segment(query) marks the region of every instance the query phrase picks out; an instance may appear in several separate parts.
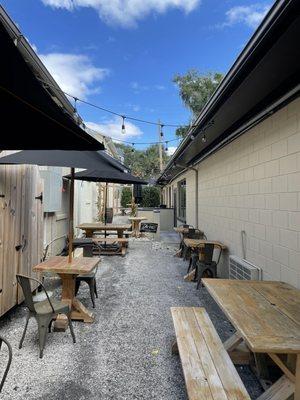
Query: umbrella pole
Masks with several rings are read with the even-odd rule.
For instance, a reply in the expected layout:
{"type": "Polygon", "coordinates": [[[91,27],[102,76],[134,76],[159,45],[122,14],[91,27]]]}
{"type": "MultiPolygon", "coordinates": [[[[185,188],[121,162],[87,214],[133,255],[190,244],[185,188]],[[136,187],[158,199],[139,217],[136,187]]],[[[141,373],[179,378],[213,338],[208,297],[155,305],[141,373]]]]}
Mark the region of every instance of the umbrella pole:
{"type": "MultiPolygon", "coordinates": [[[[105,226],[107,223],[107,196],[108,184],[106,181],[105,188],[105,193],[104,210],[105,210],[104,213],[104,222],[105,226]]],[[[105,239],[107,237],[107,233],[105,229],[105,237],[104,235],[105,239]]],[[[106,243],[105,241],[104,246],[106,249],[106,243]]]]}
{"type": "Polygon", "coordinates": [[[74,181],[75,169],[71,167],[71,181],[70,190],[69,209],[69,243],[68,262],[70,263],[72,262],[73,242],[73,237],[74,233],[73,229],[74,209],[74,181]]]}
{"type": "Polygon", "coordinates": [[[105,188],[105,194],[104,209],[104,222],[106,226],[107,223],[107,194],[108,188],[108,184],[106,181],[105,188]]]}

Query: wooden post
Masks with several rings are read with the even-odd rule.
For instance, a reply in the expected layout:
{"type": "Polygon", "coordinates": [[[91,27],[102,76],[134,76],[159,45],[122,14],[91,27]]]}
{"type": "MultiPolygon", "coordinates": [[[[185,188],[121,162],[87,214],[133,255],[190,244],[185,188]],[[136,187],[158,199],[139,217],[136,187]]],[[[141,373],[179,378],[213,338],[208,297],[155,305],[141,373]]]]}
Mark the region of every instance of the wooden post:
{"type": "Polygon", "coordinates": [[[161,138],[162,132],[162,125],[160,124],[160,120],[158,120],[158,128],[159,142],[158,147],[159,145],[159,158],[160,168],[160,172],[164,171],[163,170],[163,160],[162,143],[162,136],[161,138]]]}
{"type": "Polygon", "coordinates": [[[70,264],[72,262],[73,242],[73,236],[74,234],[73,229],[74,209],[74,181],[75,169],[71,167],[71,180],[70,189],[69,208],[69,249],[68,260],[70,264]]]}

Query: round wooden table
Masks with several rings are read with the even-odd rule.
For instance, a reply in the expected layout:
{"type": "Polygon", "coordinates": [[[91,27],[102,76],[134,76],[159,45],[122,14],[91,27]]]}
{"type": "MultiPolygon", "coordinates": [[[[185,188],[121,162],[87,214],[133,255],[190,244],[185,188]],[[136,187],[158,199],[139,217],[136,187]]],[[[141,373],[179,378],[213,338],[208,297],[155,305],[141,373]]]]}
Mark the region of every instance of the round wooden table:
{"type": "Polygon", "coordinates": [[[129,217],[130,222],[131,220],[132,226],[132,237],[136,237],[136,238],[140,237],[141,233],[140,232],[140,225],[141,221],[146,220],[148,219],[145,217],[129,217]]]}

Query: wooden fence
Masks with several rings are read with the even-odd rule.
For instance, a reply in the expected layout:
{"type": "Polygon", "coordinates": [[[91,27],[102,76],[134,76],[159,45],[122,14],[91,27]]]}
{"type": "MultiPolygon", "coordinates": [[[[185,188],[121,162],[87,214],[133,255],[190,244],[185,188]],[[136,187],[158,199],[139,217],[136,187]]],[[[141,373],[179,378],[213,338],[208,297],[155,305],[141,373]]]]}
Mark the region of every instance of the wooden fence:
{"type": "Polygon", "coordinates": [[[34,277],[38,277],[32,271],[32,267],[41,261],[43,249],[43,209],[41,199],[36,199],[43,191],[43,184],[39,174],[38,168],[34,166],[0,166],[0,315],[2,315],[12,308],[13,306],[22,302],[23,298],[21,290],[18,286],[16,279],[16,274],[19,273],[34,277]]]}

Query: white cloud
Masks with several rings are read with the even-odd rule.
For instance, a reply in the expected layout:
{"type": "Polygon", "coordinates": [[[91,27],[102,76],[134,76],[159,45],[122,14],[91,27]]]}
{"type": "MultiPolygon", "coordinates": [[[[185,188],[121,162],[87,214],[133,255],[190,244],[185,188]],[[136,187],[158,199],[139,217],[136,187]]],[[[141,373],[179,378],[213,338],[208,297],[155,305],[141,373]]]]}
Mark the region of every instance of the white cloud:
{"type": "Polygon", "coordinates": [[[150,86],[141,84],[138,82],[134,81],[130,83],[131,90],[132,88],[135,94],[139,94],[141,92],[151,90],[155,90],[162,91],[166,89],[167,88],[163,85],[159,84],[152,85],[150,86]]]}
{"type": "Polygon", "coordinates": [[[168,148],[167,155],[170,156],[172,156],[175,152],[177,148],[178,147],[171,146],[169,147],[168,148]]]}
{"type": "Polygon", "coordinates": [[[61,53],[50,53],[48,54],[39,54],[39,56],[49,71],[62,89],[63,91],[82,99],[86,99],[89,94],[100,92],[99,82],[103,80],[109,73],[109,70],[105,68],[99,68],[93,65],[89,57],[85,55],[61,53]]]}
{"type": "Polygon", "coordinates": [[[154,86],[154,88],[160,91],[164,90],[167,88],[163,85],[160,85],[158,84],[154,86]]]}
{"type": "Polygon", "coordinates": [[[43,3],[54,8],[63,8],[72,11],[75,9],[82,7],[88,7],[96,10],[102,20],[109,24],[116,24],[125,27],[131,27],[136,25],[137,21],[152,13],[156,13],[161,14],[170,9],[179,9],[186,13],[192,12],[200,4],[201,0],[42,0],[43,3]]]}
{"type": "Polygon", "coordinates": [[[260,23],[270,8],[270,5],[256,3],[258,4],[254,4],[247,6],[236,6],[230,9],[226,13],[226,20],[222,26],[231,26],[235,24],[241,23],[245,24],[251,28],[256,28],[260,23]]]}
{"type": "Polygon", "coordinates": [[[116,116],[114,119],[102,123],[86,122],[86,126],[93,130],[97,131],[106,136],[108,136],[114,139],[126,140],[139,137],[143,135],[143,133],[139,127],[130,122],[125,120],[126,133],[124,135],[121,131],[122,123],[122,119],[116,116]]]}

